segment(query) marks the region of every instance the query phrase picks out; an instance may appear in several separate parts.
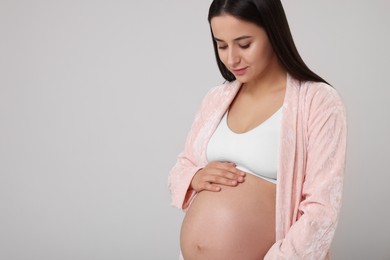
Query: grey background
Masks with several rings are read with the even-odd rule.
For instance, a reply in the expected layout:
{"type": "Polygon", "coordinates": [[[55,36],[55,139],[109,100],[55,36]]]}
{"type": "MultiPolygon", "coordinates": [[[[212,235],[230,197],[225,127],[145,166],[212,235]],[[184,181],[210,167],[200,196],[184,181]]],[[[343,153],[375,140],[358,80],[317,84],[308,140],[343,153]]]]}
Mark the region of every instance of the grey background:
{"type": "MultiPolygon", "coordinates": [[[[181,149],[200,101],[209,88],[222,82],[214,60],[206,17],[210,1],[117,1],[43,1],[0,0],[0,260],[37,259],[41,260],[82,259],[177,259],[179,247],[178,242],[182,213],[170,207],[167,179],[168,173],[181,149]]],[[[324,1],[284,0],[284,5],[298,49],[309,66],[332,83],[344,100],[349,114],[348,161],[345,179],[344,202],[338,230],[332,247],[334,259],[390,259],[390,240],[389,137],[390,127],[385,100],[389,99],[388,74],[390,56],[389,15],[390,4],[388,0],[360,1],[324,1]]]]}

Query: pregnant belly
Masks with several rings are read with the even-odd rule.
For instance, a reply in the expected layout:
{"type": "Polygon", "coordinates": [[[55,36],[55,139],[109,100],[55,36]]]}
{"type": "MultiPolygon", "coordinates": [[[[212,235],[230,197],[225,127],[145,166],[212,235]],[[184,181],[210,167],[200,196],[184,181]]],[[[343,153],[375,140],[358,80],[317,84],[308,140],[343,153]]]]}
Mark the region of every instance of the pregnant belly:
{"type": "Polygon", "coordinates": [[[226,260],[233,259],[238,259],[253,260],[262,259],[268,250],[275,241],[275,196],[276,186],[272,183],[247,173],[244,182],[235,187],[222,186],[222,190],[218,192],[201,191],[195,198],[187,212],[182,224],[180,239],[181,249],[185,260],[200,259],[226,260]]]}

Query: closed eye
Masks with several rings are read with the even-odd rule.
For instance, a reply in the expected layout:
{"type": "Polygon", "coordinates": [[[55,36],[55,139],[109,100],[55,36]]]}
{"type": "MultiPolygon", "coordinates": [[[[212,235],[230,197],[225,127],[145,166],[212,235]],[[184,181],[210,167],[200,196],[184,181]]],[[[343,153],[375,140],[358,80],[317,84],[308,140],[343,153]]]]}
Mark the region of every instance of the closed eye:
{"type": "Polygon", "coordinates": [[[241,47],[239,48],[246,49],[250,47],[250,44],[245,44],[247,45],[238,45],[241,47]]]}

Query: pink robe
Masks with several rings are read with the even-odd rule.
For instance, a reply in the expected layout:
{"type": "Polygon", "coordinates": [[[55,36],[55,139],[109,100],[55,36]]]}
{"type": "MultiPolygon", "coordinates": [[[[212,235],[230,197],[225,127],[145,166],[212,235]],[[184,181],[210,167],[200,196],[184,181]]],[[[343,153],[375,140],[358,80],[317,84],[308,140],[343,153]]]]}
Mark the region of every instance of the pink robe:
{"type": "MultiPolygon", "coordinates": [[[[276,242],[270,249],[266,255],[264,260],[277,259],[296,260],[310,259],[317,260],[330,258],[330,246],[336,229],[341,203],[345,162],[347,126],[345,108],[337,92],[331,87],[323,83],[297,81],[288,74],[285,97],[282,110],[282,117],[280,151],[278,164],[276,198],[276,242]]],[[[186,141],[184,151],[179,154],[177,162],[172,169],[169,178],[168,183],[172,198],[172,205],[185,211],[196,195],[195,191],[186,197],[187,190],[194,174],[208,163],[206,156],[206,149],[209,140],[241,86],[240,82],[234,81],[211,89],[202,102],[186,141]]]]}

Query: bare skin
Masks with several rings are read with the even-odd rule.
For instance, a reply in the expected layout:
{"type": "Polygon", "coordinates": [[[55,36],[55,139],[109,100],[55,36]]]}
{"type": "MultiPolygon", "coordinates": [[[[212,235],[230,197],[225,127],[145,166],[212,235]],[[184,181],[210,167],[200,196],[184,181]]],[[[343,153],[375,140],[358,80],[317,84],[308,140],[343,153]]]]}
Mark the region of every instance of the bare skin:
{"type": "MultiPolygon", "coordinates": [[[[189,191],[194,190],[198,193],[187,212],[182,225],[181,236],[181,249],[186,260],[199,259],[227,260],[232,259],[262,259],[266,253],[275,241],[275,205],[276,185],[251,174],[238,170],[233,162],[211,162],[195,174],[190,185],[189,191]]],[[[254,128],[266,120],[282,106],[285,94],[286,72],[279,63],[263,29],[254,24],[243,21],[229,15],[215,16],[211,21],[211,25],[215,39],[219,47],[219,55],[220,59],[242,85],[238,93],[229,108],[228,125],[233,132],[244,133],[254,128]]],[[[188,201],[184,201],[183,208],[188,207],[188,201]]]]}
{"type": "Polygon", "coordinates": [[[244,182],[235,187],[229,186],[224,187],[220,192],[203,191],[199,193],[186,214],[181,231],[181,247],[184,259],[189,260],[193,259],[234,260],[239,259],[254,260],[262,259],[268,250],[275,241],[275,199],[276,185],[248,173],[244,182]]]}

